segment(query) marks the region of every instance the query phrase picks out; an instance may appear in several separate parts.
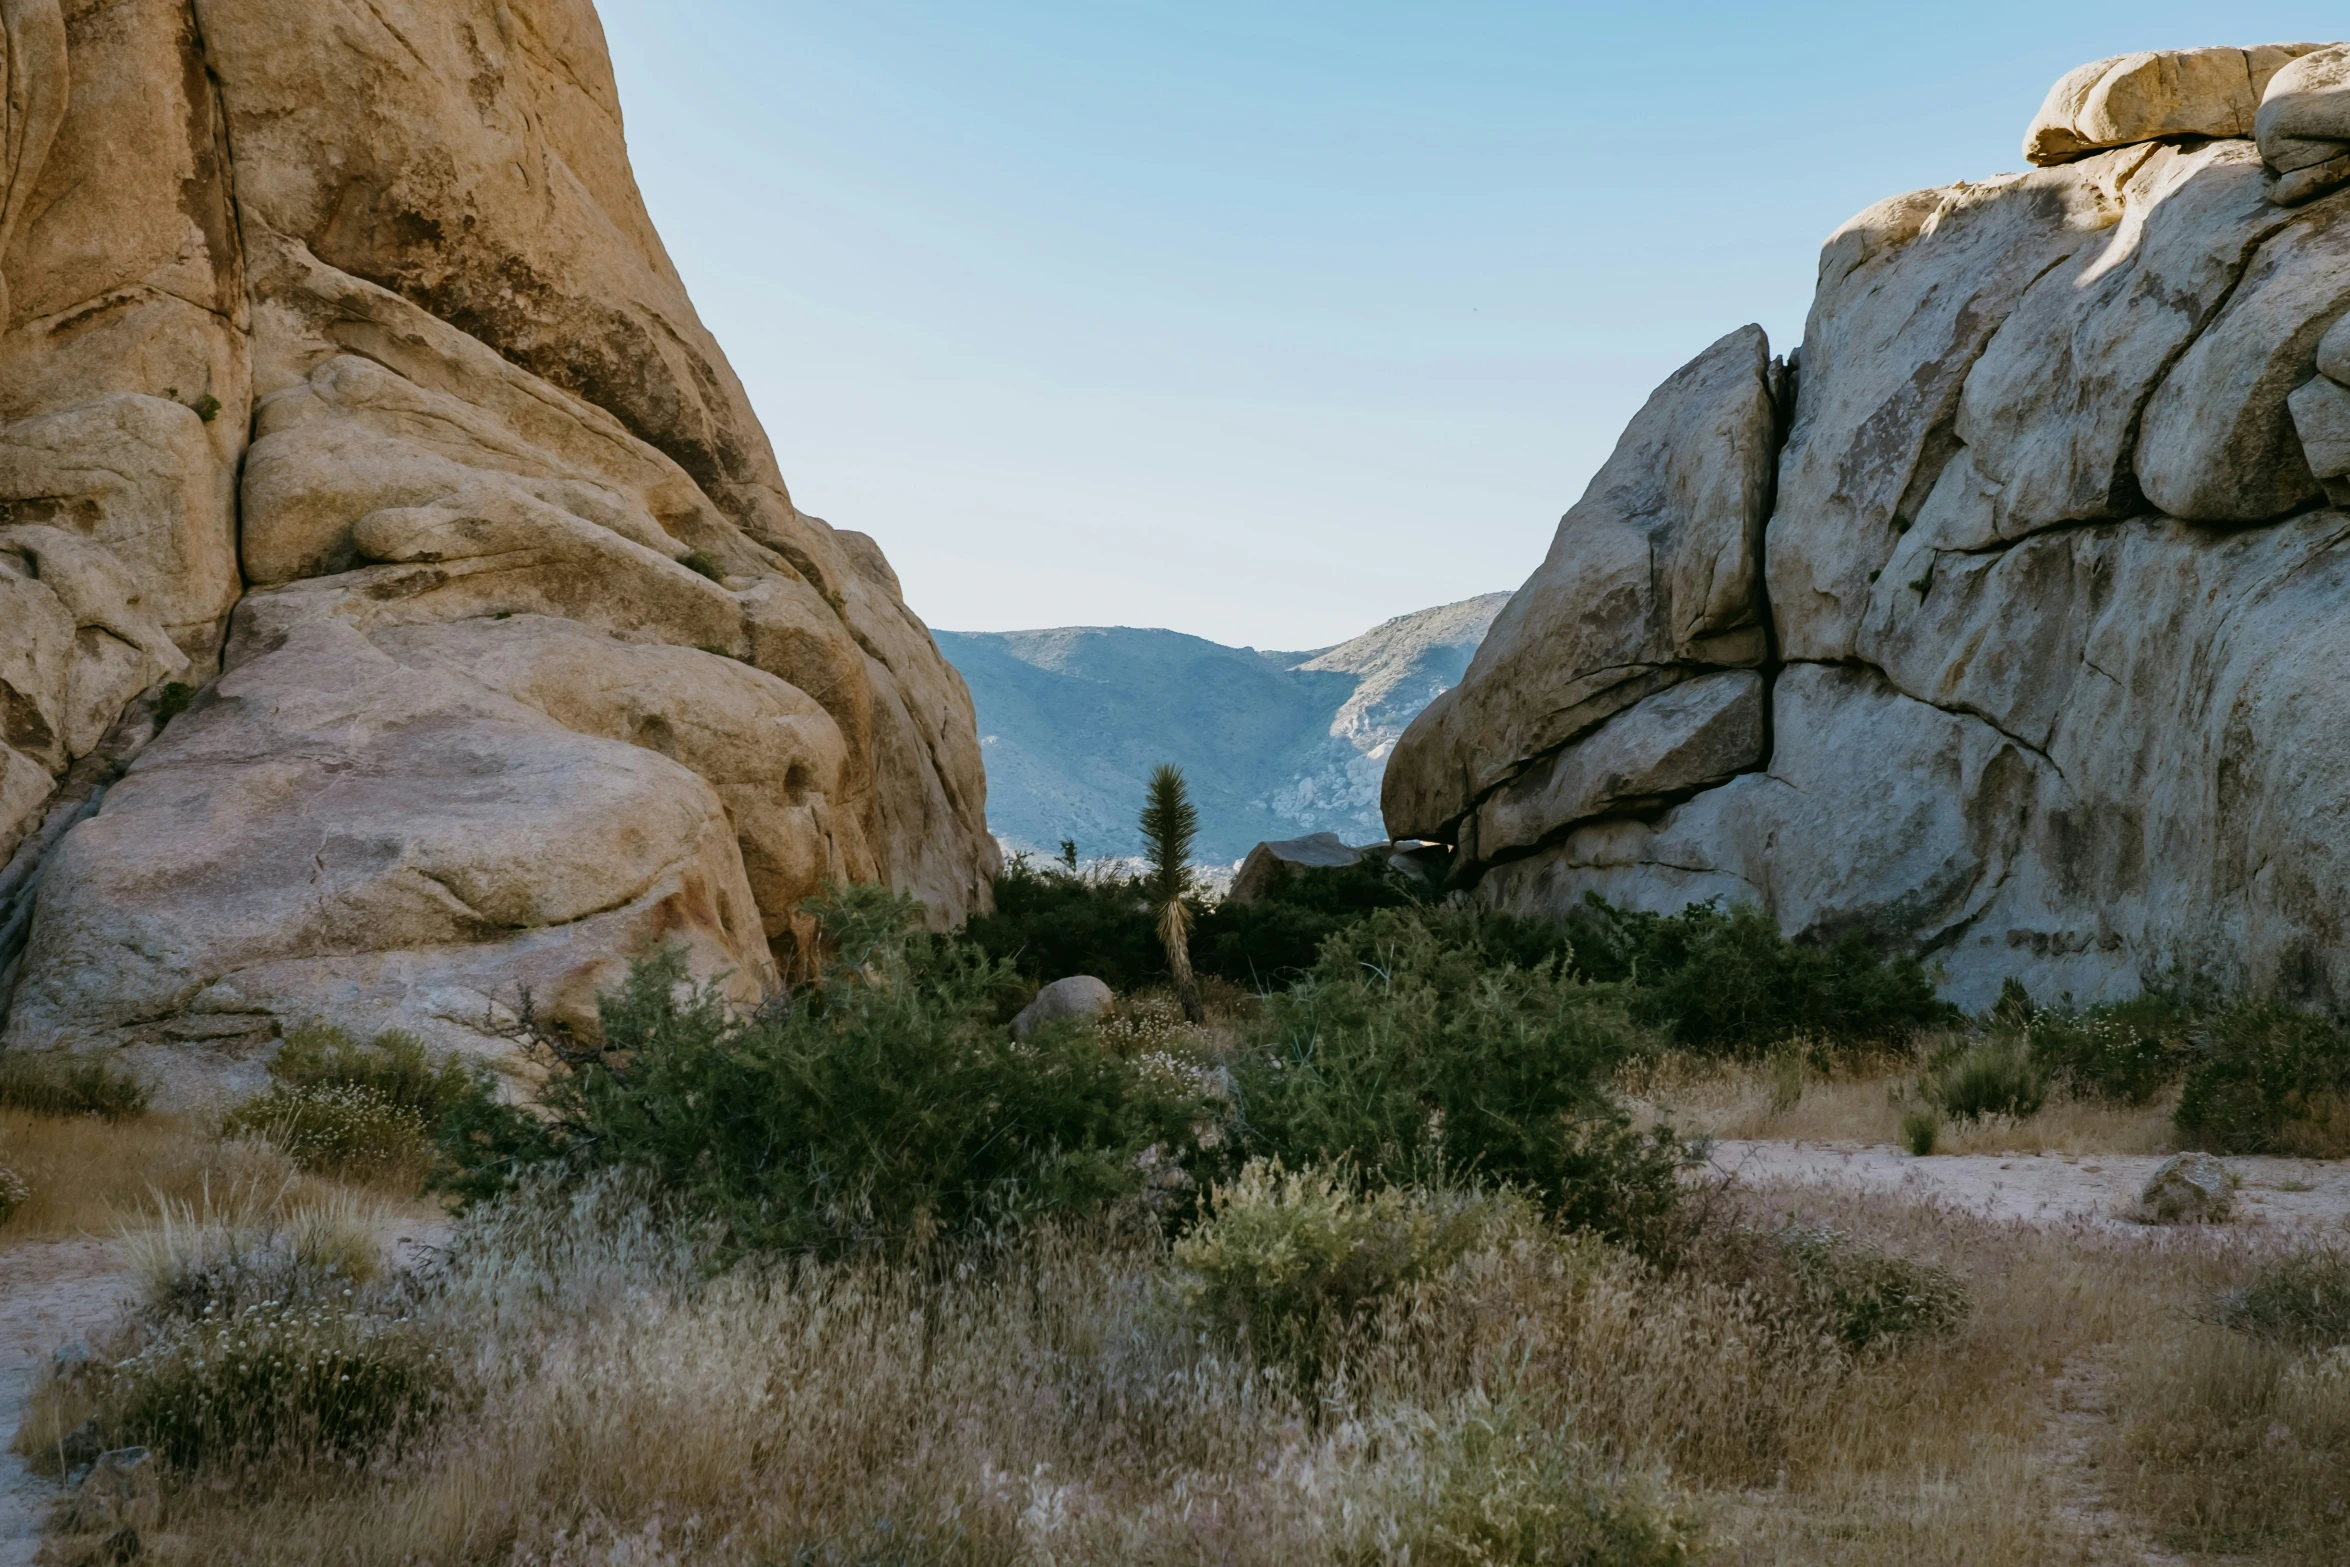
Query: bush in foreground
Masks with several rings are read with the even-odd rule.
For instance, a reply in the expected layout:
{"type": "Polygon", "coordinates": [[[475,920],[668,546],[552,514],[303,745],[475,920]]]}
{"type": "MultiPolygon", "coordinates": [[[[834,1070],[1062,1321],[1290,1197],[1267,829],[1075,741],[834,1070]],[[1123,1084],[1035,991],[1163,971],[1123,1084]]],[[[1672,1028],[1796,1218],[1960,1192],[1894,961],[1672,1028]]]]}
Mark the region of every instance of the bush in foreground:
{"type": "Polygon", "coordinates": [[[1919,1084],[1919,1095],[1941,1115],[1954,1120],[1978,1120],[1988,1116],[2027,1117],[2038,1112],[2047,1100],[2048,1080],[2024,1040],[1995,1036],[1960,1047],[1933,1065],[1919,1084]]]}
{"type": "Polygon", "coordinates": [[[675,949],[635,965],[622,989],[599,998],[600,1042],[590,1050],[542,1036],[536,1042],[554,1070],[534,1114],[497,1106],[473,1117],[451,1144],[465,1171],[458,1189],[476,1197],[497,1191],[526,1169],[546,1164],[579,1179],[605,1169],[633,1169],[724,1228],[734,1251],[839,1254],[902,1250],[1051,1212],[1081,1213],[1142,1191],[1169,1166],[1188,1166],[1218,1135],[1201,1085],[1159,1061],[1111,1053],[1082,1025],[1050,1025],[1017,1042],[997,1019],[1008,969],[964,944],[920,932],[916,903],[862,886],[809,905],[837,958],[819,982],[754,1016],[737,1016],[714,991],[690,987],[675,949]]]}
{"type": "Polygon", "coordinates": [[[1948,1270],[1867,1243],[1844,1231],[1822,1226],[1796,1226],[1772,1238],[1793,1299],[1850,1349],[1863,1351],[1947,1333],[1964,1320],[1971,1306],[1963,1283],[1948,1270]]]}
{"type": "Polygon", "coordinates": [[[112,1447],[150,1446],[173,1468],[230,1474],[270,1468],[352,1467],[383,1457],[444,1415],[458,1387],[448,1323],[428,1331],[414,1315],[409,1291],[383,1278],[382,1210],[349,1194],[295,1203],[287,1189],[238,1186],[193,1204],[158,1198],[151,1222],[127,1235],[128,1261],[144,1292],[139,1311],[126,1323],[93,1340],[94,1355],[66,1363],[34,1396],[16,1445],[44,1469],[69,1469],[112,1447]]]}
{"type": "Polygon", "coordinates": [[[1233,1067],[1248,1146],[1294,1167],[1348,1160],[1371,1178],[1401,1183],[1452,1172],[1518,1187],[1564,1222],[1652,1248],[1661,1245],[1679,1206],[1678,1174],[1686,1152],[1663,1131],[1644,1136],[1632,1129],[1604,1086],[1614,1069],[1646,1044],[1620,989],[1583,982],[1553,964],[1494,966],[1452,923],[1411,910],[1385,910],[1328,940],[1311,975],[1268,999],[1233,1067]]]}
{"type": "Polygon", "coordinates": [[[2011,978],[1989,1020],[1995,1034],[2021,1040],[2035,1066],[2079,1096],[2130,1105],[2146,1104],[2178,1078],[2188,1064],[2187,1033],[2193,1016],[2169,997],[2151,993],[2126,1002],[2075,1011],[2036,1007],[2021,985],[2011,978]]]}
{"type": "Polygon", "coordinates": [[[87,1373],[95,1438],[107,1447],[148,1446],[174,1465],[185,1469],[235,1467],[276,1462],[356,1464],[380,1454],[437,1421],[451,1397],[455,1379],[441,1347],[417,1324],[347,1300],[266,1300],[158,1328],[137,1352],[87,1373]]]}
{"type": "Polygon", "coordinates": [[[1389,1505],[1397,1525],[1391,1559],[1450,1567],[1676,1567],[1701,1559],[1703,1532],[1679,1512],[1660,1484],[1613,1469],[1589,1446],[1544,1419],[1543,1412],[1526,1399],[1496,1401],[1471,1393],[1419,1430],[1418,1461],[1401,1475],[1389,1505]]]}
{"type": "Polygon", "coordinates": [[[2224,1326],[2265,1339],[2306,1349],[2330,1349],[2350,1344],[2350,1249],[2338,1245],[2299,1249],[2262,1264],[2247,1282],[2228,1291],[2221,1298],[2218,1319],[2224,1326]]]}
{"type": "Polygon", "coordinates": [[[349,1179],[415,1188],[435,1172],[437,1138],[453,1119],[478,1120],[496,1102],[493,1080],[487,1070],[452,1058],[436,1063],[419,1040],[394,1030],[363,1043],[336,1029],[316,1027],[291,1032],[270,1064],[271,1089],[235,1108],[222,1121],[224,1137],[256,1136],[275,1145],[304,1170],[349,1179]]]}
{"type": "Polygon", "coordinates": [[[1377,1303],[1508,1233],[1538,1233],[1540,1221],[1529,1205],[1511,1193],[1382,1186],[1365,1192],[1349,1167],[1287,1171],[1278,1160],[1255,1160],[1214,1192],[1212,1211],[1176,1244],[1187,1303],[1267,1363],[1289,1365],[1309,1381],[1317,1376],[1334,1340],[1377,1303]]]}

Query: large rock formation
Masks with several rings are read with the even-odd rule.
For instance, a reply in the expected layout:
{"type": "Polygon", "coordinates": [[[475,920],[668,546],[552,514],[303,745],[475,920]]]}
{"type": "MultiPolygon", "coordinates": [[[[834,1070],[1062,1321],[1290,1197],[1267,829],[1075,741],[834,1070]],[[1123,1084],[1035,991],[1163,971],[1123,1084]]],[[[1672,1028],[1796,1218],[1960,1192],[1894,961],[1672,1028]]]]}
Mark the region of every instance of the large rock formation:
{"type": "Polygon", "coordinates": [[[2113,997],[2177,970],[2342,1008],[2350,998],[2350,512],[2350,355],[2350,46],[2291,45],[2122,56],[2067,75],[2028,132],[2029,172],[1901,196],[1865,211],[1828,240],[1803,345],[1779,373],[1754,327],[1725,338],[1658,389],[1463,679],[1404,735],[1384,781],[1390,832],[1456,844],[1455,876],[1497,904],[1557,912],[1589,892],[1652,909],[1712,896],[1759,904],[1797,933],[1864,929],[1926,950],[1961,1001],[1983,1004],[2012,973],[2038,993],[2113,997]]]}
{"type": "Polygon", "coordinates": [[[887,881],[950,922],[984,901],[994,861],[971,704],[872,542],[797,511],[737,378],[697,318],[634,187],[603,35],[588,0],[372,0],[368,6],[287,5],[270,0],[0,0],[0,860],[0,998],[9,1046],[143,1045],[167,1061],[180,1041],[259,1042],[292,1021],[410,1027],[443,1046],[484,1048],[525,991],[557,1018],[586,1019],[595,989],[651,942],[683,941],[700,971],[755,994],[795,952],[794,906],[830,878],[887,881]]]}

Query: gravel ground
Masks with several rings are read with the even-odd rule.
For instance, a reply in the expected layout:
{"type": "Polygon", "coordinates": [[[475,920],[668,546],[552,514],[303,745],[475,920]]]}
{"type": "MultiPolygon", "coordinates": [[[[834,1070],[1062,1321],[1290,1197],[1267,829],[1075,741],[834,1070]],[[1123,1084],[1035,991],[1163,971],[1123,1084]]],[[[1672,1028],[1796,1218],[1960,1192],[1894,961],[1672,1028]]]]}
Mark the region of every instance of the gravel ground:
{"type": "MultiPolygon", "coordinates": [[[[2005,1154],[1912,1156],[1892,1146],[1844,1143],[1724,1140],[1712,1146],[1713,1167],[1746,1186],[1820,1185],[1934,1201],[1994,1218],[2044,1224],[2088,1223],[2126,1231],[2156,1233],[2126,1217],[2162,1156],[2146,1155],[2005,1154]]],[[[2350,1237],[2350,1162],[2236,1156],[2222,1161],[2241,1181],[2230,1227],[2318,1235],[2330,1232],[2350,1237]]]]}

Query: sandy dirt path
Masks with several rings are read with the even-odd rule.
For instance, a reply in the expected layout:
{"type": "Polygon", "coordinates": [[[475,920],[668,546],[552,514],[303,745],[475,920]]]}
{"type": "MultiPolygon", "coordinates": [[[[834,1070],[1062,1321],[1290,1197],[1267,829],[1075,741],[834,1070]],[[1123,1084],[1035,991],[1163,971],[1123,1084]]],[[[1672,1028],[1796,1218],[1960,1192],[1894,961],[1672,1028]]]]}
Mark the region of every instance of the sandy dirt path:
{"type": "MultiPolygon", "coordinates": [[[[110,1240],[35,1241],[0,1251],[0,1445],[13,1439],[28,1394],[60,1345],[89,1335],[109,1323],[133,1297],[133,1287],[122,1262],[120,1242],[110,1240]]],[[[31,1473],[13,1450],[0,1450],[0,1567],[31,1567],[39,1547],[41,1526],[57,1490],[53,1483],[31,1473]]]]}
{"type": "MultiPolygon", "coordinates": [[[[1994,1154],[1912,1156],[1891,1146],[1842,1143],[1723,1140],[1712,1147],[1713,1168],[1747,1186],[1816,1185],[1941,1203],[1992,1218],[2051,1225],[2081,1223],[2138,1233],[2160,1233],[2125,1217],[2162,1158],[2155,1155],[1994,1154]]],[[[2311,1236],[2350,1235],[2350,1162],[2233,1156],[2222,1162],[2242,1180],[2230,1228],[2311,1236]]]]}

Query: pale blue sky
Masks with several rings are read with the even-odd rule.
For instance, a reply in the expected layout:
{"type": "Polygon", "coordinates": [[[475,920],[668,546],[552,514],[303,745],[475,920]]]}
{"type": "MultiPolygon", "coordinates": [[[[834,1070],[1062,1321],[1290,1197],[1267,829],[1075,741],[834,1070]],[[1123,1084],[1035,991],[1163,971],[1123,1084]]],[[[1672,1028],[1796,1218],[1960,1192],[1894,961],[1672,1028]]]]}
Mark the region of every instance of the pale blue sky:
{"type": "Polygon", "coordinates": [[[1760,320],[1782,353],[1799,339],[1820,240],[1854,210],[1898,191],[2018,168],[2020,135],[2051,81],[2075,63],[2129,49],[2341,36],[2339,8],[2319,4],[2043,3],[1448,4],[1016,0],[602,0],[640,184],[697,304],[747,384],[802,508],[878,537],[928,622],[965,631],[1098,623],[1163,626],[1263,648],[1322,646],[1410,609],[1518,585],[1632,411],[1660,378],[1727,329],[1760,320]]]}

